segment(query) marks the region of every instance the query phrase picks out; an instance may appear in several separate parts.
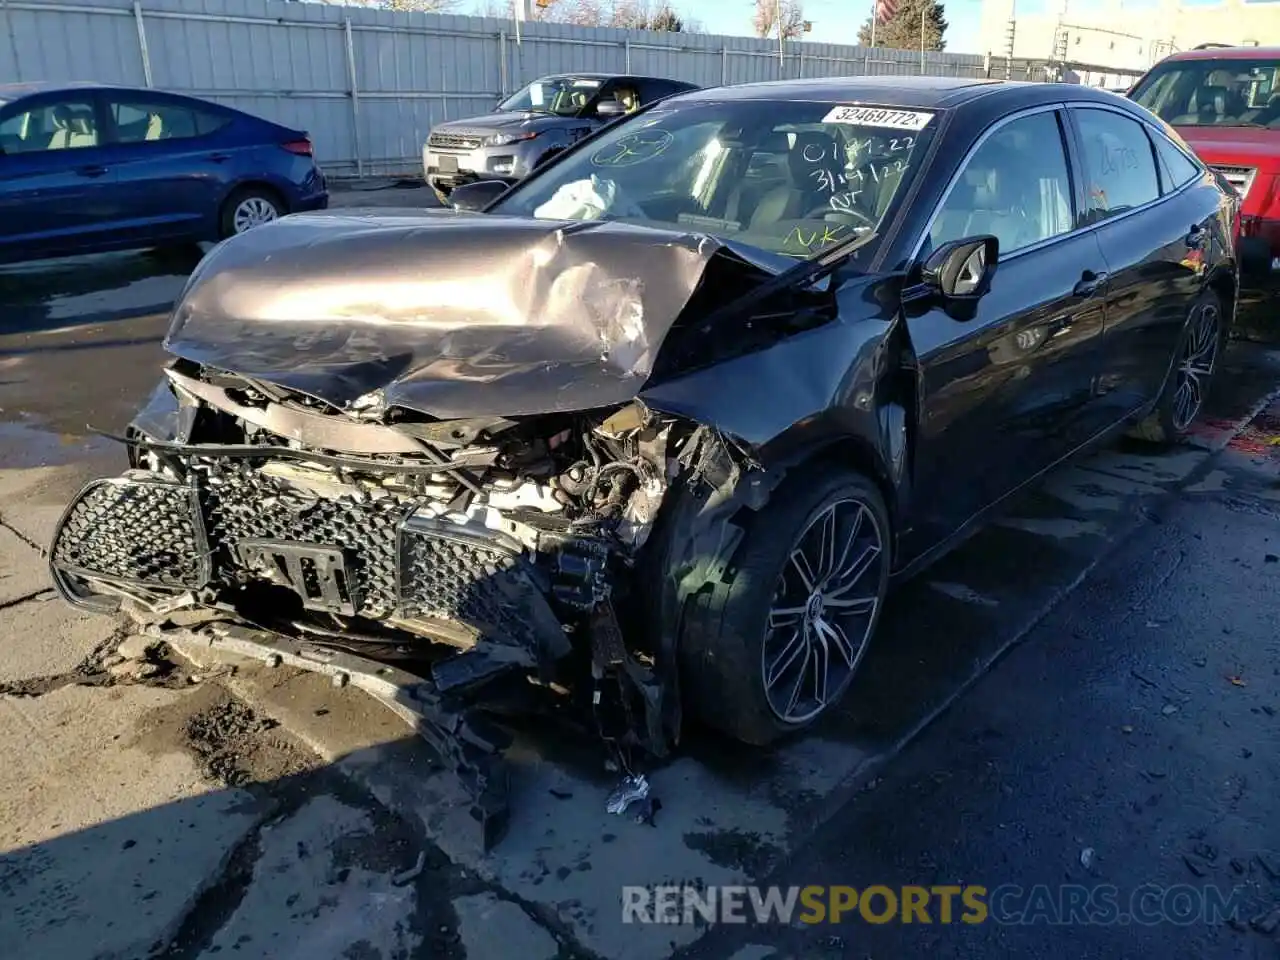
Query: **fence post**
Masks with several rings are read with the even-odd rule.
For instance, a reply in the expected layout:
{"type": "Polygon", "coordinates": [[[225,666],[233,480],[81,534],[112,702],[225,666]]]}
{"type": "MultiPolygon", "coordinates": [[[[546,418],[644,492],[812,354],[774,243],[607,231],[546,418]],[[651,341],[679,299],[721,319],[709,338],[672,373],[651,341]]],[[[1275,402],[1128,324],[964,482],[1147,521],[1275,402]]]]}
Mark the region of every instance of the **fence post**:
{"type": "Polygon", "coordinates": [[[3,21],[12,51],[14,60],[15,81],[22,80],[18,46],[9,10],[9,0],[0,0],[0,17],[3,21]]]}
{"type": "Polygon", "coordinates": [[[153,79],[147,38],[142,9],[141,0],[134,0],[132,4],[144,75],[145,86],[149,88],[153,87],[153,79]]]}
{"type": "Polygon", "coordinates": [[[727,85],[728,81],[728,50],[727,45],[722,45],[721,54],[721,85],[727,85]]]}
{"type": "Polygon", "coordinates": [[[364,173],[362,142],[360,127],[360,105],[353,32],[351,19],[347,17],[344,21],[344,29],[348,75],[352,109],[353,141],[357,176],[362,177],[364,173]]]}
{"type": "Polygon", "coordinates": [[[628,37],[623,43],[624,47],[624,73],[629,75],[632,71],[631,44],[628,37]]]}
{"type": "Polygon", "coordinates": [[[447,121],[449,118],[449,103],[447,95],[448,85],[448,73],[449,63],[448,58],[441,58],[441,100],[443,119],[447,121]]]}
{"type": "Polygon", "coordinates": [[[504,31],[499,33],[498,37],[499,41],[499,65],[500,95],[505,98],[508,92],[508,74],[507,51],[507,35],[504,31]]]}

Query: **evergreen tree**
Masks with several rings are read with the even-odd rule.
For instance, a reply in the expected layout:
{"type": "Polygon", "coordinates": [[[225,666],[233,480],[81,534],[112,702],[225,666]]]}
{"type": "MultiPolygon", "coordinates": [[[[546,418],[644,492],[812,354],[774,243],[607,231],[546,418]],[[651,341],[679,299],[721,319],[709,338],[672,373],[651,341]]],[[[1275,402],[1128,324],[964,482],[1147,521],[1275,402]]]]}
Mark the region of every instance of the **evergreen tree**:
{"type": "MultiPolygon", "coordinates": [[[[880,47],[919,50],[921,46],[921,19],[924,18],[924,48],[928,51],[942,51],[945,47],[944,33],[947,27],[943,5],[935,0],[898,0],[896,11],[890,19],[875,26],[875,46],[880,47]]],[[[859,30],[858,43],[864,46],[871,46],[872,24],[870,17],[859,30]]]]}

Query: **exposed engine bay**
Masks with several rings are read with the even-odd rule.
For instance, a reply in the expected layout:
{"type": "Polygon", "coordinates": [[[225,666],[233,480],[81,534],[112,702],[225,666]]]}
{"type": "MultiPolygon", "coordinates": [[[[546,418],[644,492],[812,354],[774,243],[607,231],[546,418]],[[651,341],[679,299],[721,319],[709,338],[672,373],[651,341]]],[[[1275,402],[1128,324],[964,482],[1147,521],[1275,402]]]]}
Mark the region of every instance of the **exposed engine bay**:
{"type": "Polygon", "coordinates": [[[631,774],[640,758],[665,756],[679,733],[679,712],[653,607],[666,585],[672,546],[654,533],[670,489],[706,469],[707,450],[717,449],[736,473],[728,442],[705,427],[651,411],[638,400],[604,411],[441,422],[383,405],[375,394],[342,410],[297,392],[179,360],[126,437],[132,469],[120,477],[93,482],[70,505],[52,544],[53,573],[65,597],[83,602],[112,598],[153,629],[182,608],[324,650],[396,667],[429,683],[417,692],[438,712],[435,744],[477,779],[477,819],[489,844],[501,831],[499,774],[475,777],[477,740],[496,756],[499,737],[455,736],[468,711],[548,709],[586,719],[609,747],[608,765],[631,774]],[[157,408],[169,413],[168,430],[149,430],[157,408]]]}

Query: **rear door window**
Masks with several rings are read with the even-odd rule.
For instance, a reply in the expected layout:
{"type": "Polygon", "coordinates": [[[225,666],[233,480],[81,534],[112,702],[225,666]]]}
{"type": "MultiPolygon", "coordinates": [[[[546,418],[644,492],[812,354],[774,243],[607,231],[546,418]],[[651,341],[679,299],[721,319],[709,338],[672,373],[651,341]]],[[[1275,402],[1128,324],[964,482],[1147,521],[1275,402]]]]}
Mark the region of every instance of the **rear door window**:
{"type": "Polygon", "coordinates": [[[112,99],[109,108],[116,132],[117,141],[125,144],[189,139],[215,131],[227,122],[223,115],[184,104],[164,101],[149,101],[141,99],[112,99]]]}
{"type": "Polygon", "coordinates": [[[1082,142],[1086,203],[1085,222],[1095,222],[1143,205],[1159,198],[1161,194],[1154,153],[1143,124],[1136,120],[1108,110],[1089,108],[1074,108],[1082,142]]]}

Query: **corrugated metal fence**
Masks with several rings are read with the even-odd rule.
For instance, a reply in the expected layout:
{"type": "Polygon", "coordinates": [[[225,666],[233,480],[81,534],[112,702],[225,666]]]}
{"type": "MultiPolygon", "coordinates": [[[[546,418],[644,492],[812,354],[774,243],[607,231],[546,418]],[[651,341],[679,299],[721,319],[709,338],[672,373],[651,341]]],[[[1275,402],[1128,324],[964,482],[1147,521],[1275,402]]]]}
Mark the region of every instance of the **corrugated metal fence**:
{"type": "MultiPolygon", "coordinates": [[[[409,13],[265,0],[0,0],[0,82],[31,80],[87,80],[153,87],[201,96],[311,132],[324,167],[334,174],[411,172],[419,168],[421,143],[434,123],[490,111],[499,97],[541,75],[565,71],[611,71],[666,76],[708,86],[783,78],[862,74],[1005,75],[1003,62],[995,70],[982,56],[863,48],[819,43],[787,43],[781,58],[776,41],[753,38],[576,27],[550,23],[524,23],[517,38],[513,20],[409,13]]],[[[1021,64],[1015,77],[1041,79],[1034,65],[1021,64]]]]}

